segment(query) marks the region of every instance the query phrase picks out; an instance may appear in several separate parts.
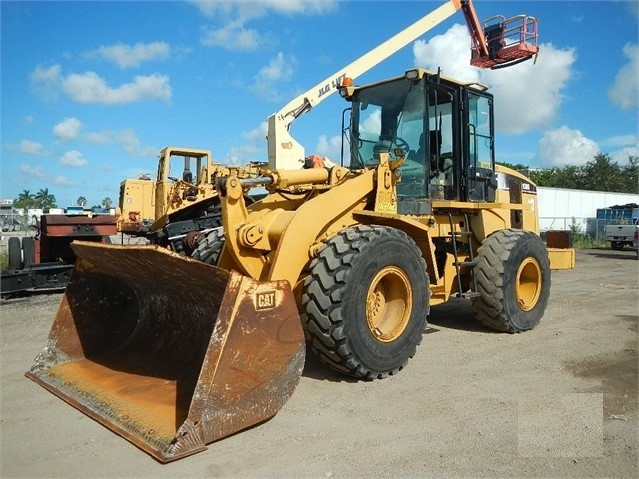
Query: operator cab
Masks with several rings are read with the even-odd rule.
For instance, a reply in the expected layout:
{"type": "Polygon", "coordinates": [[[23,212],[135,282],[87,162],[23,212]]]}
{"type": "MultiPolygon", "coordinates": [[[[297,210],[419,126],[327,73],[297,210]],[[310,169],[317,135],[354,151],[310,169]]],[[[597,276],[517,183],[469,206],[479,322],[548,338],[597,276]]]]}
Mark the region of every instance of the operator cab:
{"type": "Polygon", "coordinates": [[[398,212],[408,214],[423,214],[430,211],[430,200],[485,202],[494,201],[497,184],[494,159],[493,98],[482,85],[460,83],[423,69],[411,69],[404,76],[350,90],[345,98],[352,101],[350,133],[350,168],[357,169],[377,165],[380,152],[388,152],[392,160],[399,153],[407,158],[400,167],[401,181],[397,184],[398,212]]]}

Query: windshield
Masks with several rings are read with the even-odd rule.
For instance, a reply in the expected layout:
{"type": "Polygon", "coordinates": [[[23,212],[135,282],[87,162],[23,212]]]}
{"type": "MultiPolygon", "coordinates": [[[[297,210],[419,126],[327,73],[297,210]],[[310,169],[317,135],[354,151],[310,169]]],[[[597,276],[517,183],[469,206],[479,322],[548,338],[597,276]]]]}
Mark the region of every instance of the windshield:
{"type": "Polygon", "coordinates": [[[353,102],[353,140],[351,155],[351,166],[355,168],[376,165],[379,160],[379,153],[388,152],[394,158],[394,150],[398,148],[403,149],[406,156],[411,149],[417,151],[424,126],[424,104],[423,83],[407,81],[403,78],[386,83],[376,85],[360,90],[353,102]]]}

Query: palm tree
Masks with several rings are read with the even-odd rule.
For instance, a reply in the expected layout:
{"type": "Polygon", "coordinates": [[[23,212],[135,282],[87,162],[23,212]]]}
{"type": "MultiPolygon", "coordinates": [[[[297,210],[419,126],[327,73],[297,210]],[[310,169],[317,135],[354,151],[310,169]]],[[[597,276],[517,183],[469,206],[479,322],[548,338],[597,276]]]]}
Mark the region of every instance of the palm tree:
{"type": "Polygon", "coordinates": [[[34,196],[29,190],[23,190],[18,196],[18,197],[14,202],[14,207],[23,209],[27,209],[35,205],[35,201],[34,196]]]}
{"type": "Polygon", "coordinates": [[[109,198],[111,197],[107,197],[103,199],[101,203],[102,205],[105,209],[110,209],[112,205],[112,200],[109,198]]]}
{"type": "Polygon", "coordinates": [[[52,208],[56,207],[56,201],[55,196],[49,193],[48,188],[44,188],[39,190],[36,194],[34,198],[37,206],[47,212],[52,208]]]}
{"type": "Polygon", "coordinates": [[[85,197],[84,196],[80,196],[76,201],[76,205],[84,207],[86,205],[87,201],[85,197]]]}

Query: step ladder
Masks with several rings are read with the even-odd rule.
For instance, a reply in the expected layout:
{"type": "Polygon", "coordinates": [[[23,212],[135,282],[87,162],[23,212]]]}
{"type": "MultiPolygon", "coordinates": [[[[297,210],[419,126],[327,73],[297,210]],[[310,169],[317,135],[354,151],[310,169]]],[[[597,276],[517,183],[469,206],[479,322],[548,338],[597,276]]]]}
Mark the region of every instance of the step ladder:
{"type": "Polygon", "coordinates": [[[448,213],[450,228],[450,235],[453,248],[454,259],[453,263],[455,267],[458,286],[458,292],[453,296],[468,299],[480,296],[477,286],[477,283],[473,269],[477,263],[475,259],[473,251],[472,238],[473,234],[470,228],[468,214],[464,212],[464,230],[458,230],[455,226],[453,218],[453,213],[448,213]],[[460,261],[459,256],[458,239],[467,238],[469,253],[469,260],[465,261],[460,261]],[[462,284],[460,271],[464,268],[470,268],[470,275],[471,281],[470,288],[467,292],[462,292],[462,284]]]}

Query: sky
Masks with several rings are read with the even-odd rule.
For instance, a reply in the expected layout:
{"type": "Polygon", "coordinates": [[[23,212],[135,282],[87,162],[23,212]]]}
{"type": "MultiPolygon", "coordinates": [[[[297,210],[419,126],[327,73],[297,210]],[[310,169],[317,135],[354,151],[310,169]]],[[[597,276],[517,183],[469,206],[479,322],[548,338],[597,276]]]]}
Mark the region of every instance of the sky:
{"type": "MultiPolygon", "coordinates": [[[[61,208],[75,204],[82,195],[92,207],[108,197],[116,205],[121,181],[146,173],[155,178],[158,152],[167,145],[211,150],[216,161],[235,165],[267,160],[266,119],[281,107],[443,3],[439,1],[362,0],[354,1],[319,0],[127,1],[0,1],[0,96],[1,124],[0,199],[16,199],[25,189],[34,194],[47,187],[61,208]]],[[[470,66],[470,39],[460,11],[355,80],[360,85],[400,75],[418,65],[460,80],[485,83],[495,96],[497,161],[543,168],[583,165],[601,151],[622,165],[630,155],[639,155],[638,94],[639,62],[638,1],[506,1],[474,0],[479,19],[524,14],[538,18],[540,51],[537,59],[502,70],[481,70],[470,66]]],[[[292,136],[306,148],[306,154],[316,154],[340,161],[342,111],[349,104],[334,94],[291,124],[292,136]]]]}

